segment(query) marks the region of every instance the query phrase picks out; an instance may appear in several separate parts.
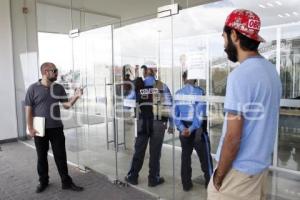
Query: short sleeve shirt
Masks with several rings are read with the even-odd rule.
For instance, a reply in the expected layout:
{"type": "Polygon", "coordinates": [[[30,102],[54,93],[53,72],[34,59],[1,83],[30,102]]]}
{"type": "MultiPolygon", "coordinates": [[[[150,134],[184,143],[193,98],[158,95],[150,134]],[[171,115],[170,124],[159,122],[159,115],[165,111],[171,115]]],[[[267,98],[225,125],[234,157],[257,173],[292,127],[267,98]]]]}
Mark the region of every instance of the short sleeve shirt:
{"type": "MultiPolygon", "coordinates": [[[[235,69],[230,74],[227,81],[226,95],[225,99],[224,110],[226,114],[231,113],[241,115],[244,117],[244,122],[240,147],[236,158],[233,162],[233,168],[244,173],[253,175],[261,172],[271,164],[272,153],[274,148],[275,137],[277,132],[277,127],[280,104],[281,90],[281,82],[275,66],[261,56],[248,58],[244,61],[235,69]]],[[[222,134],[216,156],[216,160],[219,161],[223,144],[227,129],[227,121],[225,117],[224,121],[222,134]]]]}
{"type": "Polygon", "coordinates": [[[54,83],[49,87],[47,87],[41,84],[40,79],[39,81],[33,84],[28,88],[25,99],[25,105],[28,106],[32,107],[33,115],[33,117],[37,116],[41,117],[45,117],[45,128],[54,128],[63,127],[63,124],[61,120],[60,109],[59,102],[67,102],[68,98],[65,90],[62,85],[55,83],[54,83]]]}

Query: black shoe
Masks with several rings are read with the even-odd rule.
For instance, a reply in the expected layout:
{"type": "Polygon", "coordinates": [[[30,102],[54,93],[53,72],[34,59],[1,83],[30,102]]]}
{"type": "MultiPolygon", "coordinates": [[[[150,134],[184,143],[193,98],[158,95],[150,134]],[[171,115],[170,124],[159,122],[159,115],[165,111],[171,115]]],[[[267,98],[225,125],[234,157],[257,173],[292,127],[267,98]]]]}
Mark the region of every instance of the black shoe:
{"type": "Polygon", "coordinates": [[[63,184],[62,187],[62,189],[66,190],[70,190],[79,192],[84,190],[84,188],[76,185],[72,182],[72,183],[67,185],[63,184]]]}
{"type": "Polygon", "coordinates": [[[183,186],[183,190],[187,192],[188,191],[189,191],[193,188],[193,184],[191,182],[190,184],[184,185],[183,186]]]}
{"type": "Polygon", "coordinates": [[[36,193],[41,193],[42,192],[48,187],[48,183],[42,184],[41,182],[37,187],[36,189],[36,193]]]}
{"type": "Polygon", "coordinates": [[[154,187],[161,184],[165,182],[165,181],[163,177],[159,177],[158,180],[154,181],[152,180],[148,180],[148,186],[150,187],[154,187]]]}
{"type": "Polygon", "coordinates": [[[129,183],[129,184],[136,185],[138,184],[138,180],[130,177],[131,176],[126,176],[125,179],[125,181],[129,183]]]}

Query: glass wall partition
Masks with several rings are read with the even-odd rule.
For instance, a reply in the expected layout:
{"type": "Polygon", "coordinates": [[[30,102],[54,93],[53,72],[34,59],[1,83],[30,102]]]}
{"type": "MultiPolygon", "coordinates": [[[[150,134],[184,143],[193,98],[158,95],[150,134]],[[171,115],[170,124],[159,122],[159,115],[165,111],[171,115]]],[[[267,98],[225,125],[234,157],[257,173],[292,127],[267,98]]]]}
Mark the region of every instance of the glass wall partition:
{"type": "MultiPolygon", "coordinates": [[[[38,32],[39,52],[39,66],[45,62],[53,62],[59,70],[58,73],[58,78],[57,82],[65,88],[66,92],[69,97],[73,95],[74,91],[74,87],[73,83],[79,82],[78,77],[79,72],[74,71],[73,63],[72,59],[73,57],[72,52],[72,41],[67,34],[50,33],[44,32],[38,32]]],[[[69,110],[65,110],[61,107],[61,116],[64,124],[64,128],[66,139],[66,146],[68,153],[68,160],[77,164],[79,163],[77,150],[78,148],[78,143],[77,136],[76,127],[78,127],[77,120],[75,115],[73,109],[69,110]]]]}
{"type": "MultiPolygon", "coordinates": [[[[275,23],[287,23],[284,21],[278,21],[270,20],[269,12],[265,13],[261,6],[257,5],[249,5],[240,1],[222,1],[183,10],[177,15],[172,17],[172,36],[173,51],[172,70],[164,69],[164,62],[168,64],[168,60],[164,61],[165,44],[168,44],[168,39],[164,39],[162,35],[164,31],[160,30],[153,34],[158,38],[159,43],[153,43],[153,50],[157,46],[155,54],[160,56],[149,54],[148,43],[152,38],[146,34],[147,40],[142,35],[135,35],[139,25],[145,23],[148,27],[142,28],[148,33],[154,31],[148,29],[151,25],[151,20],[133,25],[120,28],[121,35],[127,35],[126,40],[119,43],[122,50],[120,60],[121,66],[127,66],[136,73],[140,71],[137,67],[151,58],[160,62],[161,70],[157,76],[167,83],[171,73],[173,82],[171,85],[173,94],[183,86],[181,77],[184,70],[197,70],[197,84],[206,91],[207,106],[209,121],[209,131],[211,142],[212,153],[215,153],[218,145],[224,118],[223,106],[226,89],[227,76],[237,65],[229,62],[224,51],[223,39],[221,35],[225,18],[233,9],[240,7],[253,10],[259,14],[264,22],[261,32],[262,36],[267,39],[266,43],[261,44],[259,50],[262,55],[276,65],[278,72],[282,71],[278,62],[282,63],[282,55],[278,58],[281,52],[291,51],[296,52],[297,44],[295,40],[293,48],[286,41],[278,43],[283,34],[279,31],[283,26],[275,23]],[[284,51],[282,48],[288,48],[284,51]],[[144,45],[142,48],[140,44],[144,45]]],[[[205,197],[205,193],[203,187],[202,173],[199,166],[199,161],[195,153],[192,159],[194,172],[193,177],[194,187],[201,190],[194,189],[188,193],[188,198],[181,188],[180,172],[181,148],[177,129],[173,135],[165,135],[164,140],[164,148],[174,148],[175,161],[174,174],[175,199],[192,199],[201,196],[205,197]]],[[[286,81],[284,95],[290,95],[290,97],[297,98],[297,55],[292,57],[290,53],[283,53],[285,57],[289,57],[289,69],[286,69],[286,75],[281,75],[281,79],[286,81]],[[294,82],[290,83],[292,79],[294,82]]],[[[289,154],[291,158],[297,158],[297,139],[291,140],[286,137],[279,136],[279,146],[278,153],[276,145],[274,155],[275,160],[282,154],[289,154]],[[290,151],[286,152],[287,146],[290,151]]],[[[281,113],[279,127],[279,135],[282,135],[284,134],[283,130],[290,133],[297,133],[298,127],[294,127],[296,123],[292,120],[297,120],[297,101],[293,101],[293,106],[288,106],[292,111],[294,118],[289,117],[282,120],[283,110],[281,113]],[[291,124],[295,124],[290,128],[282,128],[290,126],[286,121],[291,124]]],[[[297,39],[297,28],[290,28],[297,25],[291,25],[289,29],[294,30],[293,37],[297,39]]],[[[291,167],[286,167],[294,170],[298,165],[289,161],[291,167]]],[[[147,190],[160,195],[159,189],[153,190],[148,188],[147,190]]],[[[125,129],[126,134],[132,133],[133,129],[125,129]]],[[[274,161],[273,166],[282,166],[281,160],[278,164],[274,161]]],[[[125,125],[137,123],[127,121],[125,125]]],[[[134,140],[129,140],[128,143],[134,144],[134,140]]],[[[129,144],[128,151],[132,151],[129,144]]],[[[144,187],[143,183],[138,186],[144,187]]],[[[144,166],[142,170],[147,170],[144,166]]],[[[291,110],[285,112],[291,113],[291,110]]],[[[126,169],[123,174],[126,175],[126,169]]],[[[142,179],[143,182],[147,181],[142,179]]]]}
{"type": "Polygon", "coordinates": [[[83,169],[90,168],[106,175],[112,179],[116,179],[116,154],[114,129],[113,84],[113,45],[112,26],[106,25],[120,20],[119,19],[102,15],[95,12],[85,11],[85,1],[70,1],[71,4],[65,5],[59,5],[43,3],[37,3],[39,39],[39,61],[40,65],[44,62],[53,62],[59,70],[59,75],[57,83],[63,85],[69,97],[73,96],[75,88],[83,87],[83,95],[71,109],[67,110],[61,108],[61,112],[66,140],[66,144],[68,160],[74,163],[83,169]],[[53,20],[57,22],[53,24],[53,20]]]}
{"type": "MultiPolygon", "coordinates": [[[[243,8],[251,10],[259,14],[263,22],[260,34],[268,41],[260,45],[259,51],[263,56],[274,64],[281,78],[283,86],[282,106],[280,113],[278,135],[278,145],[277,141],[274,147],[273,162],[273,167],[280,170],[283,167],[289,169],[287,172],[299,175],[299,156],[297,144],[299,143],[297,135],[299,128],[296,121],[298,121],[300,103],[298,99],[299,94],[297,65],[298,59],[297,54],[299,35],[299,15],[297,11],[293,11],[292,7],[285,5],[282,1],[271,2],[272,7],[258,2],[250,4],[244,1],[234,1],[223,1],[217,2],[182,10],[178,16],[174,17],[174,65],[178,64],[187,68],[194,64],[193,59],[193,51],[199,56],[203,56],[206,67],[202,72],[205,76],[203,81],[200,77],[197,83],[206,90],[206,94],[209,122],[209,133],[211,142],[212,154],[216,152],[218,146],[224,119],[223,107],[226,88],[227,76],[237,65],[228,61],[227,56],[224,52],[224,46],[223,39],[221,35],[226,17],[234,8],[243,8]],[[192,59],[192,65],[188,61],[183,65],[179,62],[181,57],[175,54],[180,51],[179,55],[183,55],[184,60],[192,59]],[[278,14],[271,14],[272,10],[278,14]],[[283,14],[278,13],[287,11],[283,14]],[[184,23],[187,21],[191,23],[184,23]]],[[[275,185],[274,190],[270,191],[271,195],[276,193],[278,187],[287,188],[287,186],[283,186],[280,180],[274,179],[275,185]]],[[[290,198],[296,198],[293,194],[280,190],[290,198]]],[[[202,65],[198,62],[195,66],[199,70],[198,74],[201,74],[200,70],[202,65]]],[[[200,163],[195,156],[193,163],[200,163]]],[[[198,172],[202,172],[195,167],[198,172]]]]}
{"type": "Polygon", "coordinates": [[[142,124],[146,122],[142,119],[139,108],[143,106],[138,103],[135,104],[135,100],[131,101],[134,105],[130,104],[130,89],[138,94],[139,90],[135,91],[135,87],[139,78],[147,79],[141,66],[145,65],[153,71],[153,76],[156,80],[155,83],[164,83],[163,88],[173,93],[172,58],[171,21],[171,17],[161,18],[148,20],[119,28],[114,30],[115,52],[115,63],[118,68],[117,72],[115,76],[117,87],[121,96],[116,95],[121,106],[116,106],[116,109],[124,111],[116,118],[123,124],[125,137],[125,149],[119,147],[118,156],[118,168],[120,179],[124,180],[125,176],[129,174],[135,174],[139,171],[138,182],[138,187],[151,193],[155,196],[168,199],[173,199],[173,153],[172,144],[167,146],[163,145],[160,152],[160,143],[164,138],[169,137],[166,129],[171,124],[166,120],[165,126],[160,118],[154,118],[149,134],[142,124]],[[148,187],[149,183],[153,182],[152,173],[149,168],[151,166],[152,171],[157,167],[161,169],[155,172],[163,178],[166,182],[156,187],[148,187]],[[134,153],[140,153],[139,161],[132,161],[134,155],[138,155],[134,153]],[[141,170],[137,170],[138,165],[142,165],[141,170]],[[154,162],[160,158],[160,164],[154,162]],[[142,155],[145,149],[145,156],[142,155]]]}
{"type": "Polygon", "coordinates": [[[84,88],[84,93],[80,101],[76,107],[77,118],[79,121],[80,127],[77,128],[77,136],[79,143],[80,150],[79,153],[79,163],[84,166],[88,167],[108,175],[112,178],[114,178],[115,172],[114,168],[115,164],[114,132],[113,119],[113,97],[112,80],[112,27],[109,26],[104,27],[81,32],[79,37],[73,38],[73,49],[74,69],[79,73],[77,82],[76,84],[84,88]]]}
{"type": "MultiPolygon", "coordinates": [[[[67,14],[69,18],[62,24],[55,25],[49,22],[47,26],[40,27],[39,40],[39,55],[40,63],[47,61],[54,62],[59,69],[59,83],[63,85],[70,97],[76,87],[84,87],[84,94],[73,109],[62,112],[67,140],[68,159],[79,165],[91,168],[116,180],[126,182],[124,179],[128,174],[135,151],[136,140],[140,130],[137,106],[130,96],[138,77],[143,77],[142,65],[146,65],[154,70],[156,80],[162,81],[169,89],[173,99],[176,92],[184,86],[182,75],[186,70],[197,80],[197,84],[205,91],[208,119],[208,130],[211,142],[211,153],[215,154],[219,143],[224,117],[223,107],[228,74],[237,66],[229,61],[224,51],[222,32],[225,18],[233,9],[242,7],[257,12],[263,21],[263,27],[260,34],[268,41],[261,45],[259,50],[262,55],[275,64],[282,81],[283,89],[282,102],[278,127],[278,138],[275,148],[273,166],[280,169],[285,169],[289,172],[299,172],[299,104],[300,87],[299,78],[300,73],[299,62],[299,21],[295,13],[291,12],[294,18],[285,18],[280,14],[274,15],[272,9],[282,10],[280,5],[274,1],[273,8],[260,4],[249,4],[244,1],[232,0],[214,2],[209,4],[188,8],[192,5],[190,1],[185,1],[183,8],[177,15],[167,16],[163,18],[157,18],[155,13],[146,20],[134,19],[120,22],[116,20],[110,25],[101,25],[90,13],[85,13],[79,9],[53,8],[49,5],[39,4],[43,13],[48,13],[58,12],[67,14]],[[79,28],[79,34],[69,38],[69,30],[79,28]]],[[[188,192],[183,191],[180,174],[181,156],[181,146],[178,130],[174,130],[173,134],[168,134],[167,129],[160,129],[160,133],[163,138],[163,144],[161,152],[160,175],[165,178],[165,183],[155,187],[148,186],[150,152],[148,144],[139,177],[137,187],[163,199],[185,199],[189,200],[206,198],[203,176],[198,158],[195,151],[192,155],[192,163],[194,188],[188,192]]],[[[79,6],[85,6],[85,1],[76,1],[81,2],[79,6]]],[[[38,15],[41,20],[47,20],[38,15]]],[[[285,10],[292,6],[285,6],[285,10]]],[[[182,0],[177,2],[182,5],[182,0]]]]}
{"type": "Polygon", "coordinates": [[[281,27],[279,32],[281,36],[280,39],[280,76],[282,83],[283,88],[282,99],[282,106],[280,112],[278,132],[278,155],[277,166],[282,168],[291,170],[300,171],[300,157],[299,153],[300,143],[300,128],[299,124],[300,116],[300,81],[299,77],[300,73],[300,33],[299,31],[300,25],[295,24],[281,27]]]}

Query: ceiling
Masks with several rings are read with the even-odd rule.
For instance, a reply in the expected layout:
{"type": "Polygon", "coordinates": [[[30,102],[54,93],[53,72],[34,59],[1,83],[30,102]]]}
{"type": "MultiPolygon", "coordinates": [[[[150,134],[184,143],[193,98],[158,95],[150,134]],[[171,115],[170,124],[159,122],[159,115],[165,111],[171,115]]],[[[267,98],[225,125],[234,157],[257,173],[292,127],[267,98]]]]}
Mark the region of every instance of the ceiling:
{"type": "MultiPolygon", "coordinates": [[[[172,0],[39,0],[36,2],[40,3],[62,7],[67,8],[73,8],[78,9],[85,10],[89,12],[100,14],[114,18],[120,19],[124,22],[132,20],[135,21],[141,21],[137,18],[149,18],[155,16],[157,12],[157,8],[163,6],[171,4],[172,0]]],[[[174,3],[178,3],[182,9],[208,3],[218,1],[216,0],[174,0],[174,3]]]]}
{"type": "MultiPolygon", "coordinates": [[[[157,8],[166,5],[170,4],[170,0],[66,0],[36,0],[41,4],[56,6],[69,9],[72,3],[73,8],[100,15],[116,20],[121,20],[123,25],[127,25],[115,31],[114,34],[116,47],[119,43],[118,55],[123,55],[122,59],[151,58],[156,58],[159,52],[165,60],[169,61],[168,57],[172,48],[171,43],[172,35],[174,39],[175,50],[174,55],[179,55],[185,52],[201,51],[205,37],[209,36],[210,45],[217,56],[222,57],[224,53],[223,48],[223,41],[221,34],[226,16],[234,9],[239,8],[243,8],[251,10],[257,13],[261,18],[263,30],[259,33],[269,42],[276,40],[276,28],[272,27],[280,25],[283,29],[284,38],[292,38],[299,37],[300,23],[300,0],[291,0],[287,1],[281,0],[224,0],[220,1],[210,0],[174,0],[183,8],[191,8],[181,10],[179,14],[171,18],[156,19],[157,8]],[[291,23],[297,23],[291,27],[291,23]],[[199,6],[201,3],[206,5],[199,6]]],[[[51,10],[40,10],[38,17],[40,20],[39,30],[47,32],[46,29],[57,30],[60,22],[64,21],[64,17],[69,17],[69,14],[63,15],[57,15],[51,10]],[[57,17],[53,22],[47,23],[49,19],[57,17]],[[45,24],[45,29],[40,27],[45,24]],[[48,24],[52,23],[53,27],[48,24]]],[[[62,32],[68,33],[70,20],[66,20],[65,24],[62,23],[62,32]]],[[[101,18],[96,18],[94,24],[100,24],[101,18]]],[[[130,63],[130,60],[123,60],[124,63],[130,63]]],[[[98,34],[94,37],[99,39],[98,34]]],[[[90,30],[96,32],[101,30],[90,30]]]]}
{"type": "MultiPolygon", "coordinates": [[[[157,13],[157,8],[163,6],[171,4],[172,0],[36,0],[39,3],[56,6],[66,8],[70,8],[84,10],[87,12],[94,13],[110,19],[112,21],[116,20],[121,21],[123,25],[145,20],[148,19],[155,18],[157,13]]],[[[281,0],[249,0],[251,1],[243,0],[174,0],[174,3],[178,3],[181,9],[193,7],[204,4],[209,4],[205,7],[209,9],[220,9],[218,5],[226,7],[225,9],[229,7],[236,8],[246,8],[255,11],[262,19],[262,27],[279,24],[283,24],[300,21],[300,0],[291,0],[287,1],[281,0]]],[[[194,17],[190,19],[195,22],[199,18],[194,17]]],[[[196,14],[201,15],[201,12],[196,14]]]]}

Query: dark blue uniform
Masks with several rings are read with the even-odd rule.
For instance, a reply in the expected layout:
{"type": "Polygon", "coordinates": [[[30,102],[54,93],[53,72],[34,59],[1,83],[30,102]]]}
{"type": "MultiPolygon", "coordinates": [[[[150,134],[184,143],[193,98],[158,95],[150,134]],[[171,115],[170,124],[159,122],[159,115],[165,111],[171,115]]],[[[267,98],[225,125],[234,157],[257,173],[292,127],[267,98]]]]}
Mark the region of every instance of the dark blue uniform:
{"type": "Polygon", "coordinates": [[[162,145],[164,137],[164,133],[166,129],[169,118],[171,105],[172,105],[172,100],[170,92],[167,86],[161,82],[156,80],[153,76],[149,76],[145,78],[143,87],[139,88],[136,92],[130,94],[129,97],[136,99],[137,105],[136,111],[137,109],[138,124],[137,122],[138,130],[137,137],[134,145],[135,150],[129,172],[128,171],[127,179],[129,182],[137,184],[137,180],[144,161],[145,152],[149,141],[150,143],[150,154],[149,167],[148,186],[154,186],[161,183],[162,179],[160,177],[160,161],[162,145]]]}
{"type": "Polygon", "coordinates": [[[182,148],[181,165],[181,177],[184,190],[189,190],[192,186],[191,175],[192,177],[191,158],[191,154],[195,148],[201,164],[201,168],[204,173],[205,183],[207,187],[213,170],[212,158],[210,152],[210,143],[206,129],[206,122],[205,118],[206,114],[206,106],[205,102],[201,102],[199,97],[204,95],[204,91],[200,87],[196,87],[190,84],[186,84],[183,88],[177,91],[175,96],[174,109],[175,114],[174,119],[175,124],[180,133],[180,139],[182,148]],[[182,133],[185,128],[189,128],[190,136],[186,137],[183,136],[182,133]]]}

